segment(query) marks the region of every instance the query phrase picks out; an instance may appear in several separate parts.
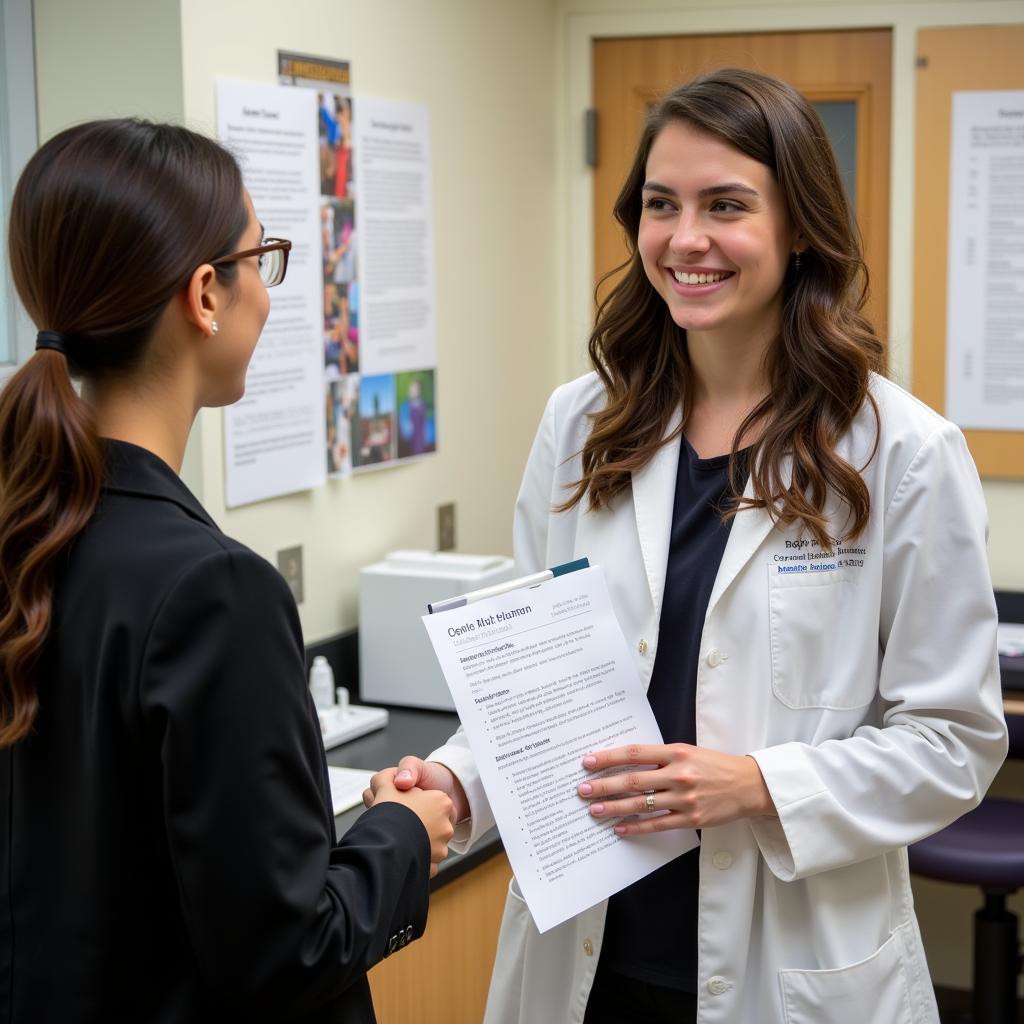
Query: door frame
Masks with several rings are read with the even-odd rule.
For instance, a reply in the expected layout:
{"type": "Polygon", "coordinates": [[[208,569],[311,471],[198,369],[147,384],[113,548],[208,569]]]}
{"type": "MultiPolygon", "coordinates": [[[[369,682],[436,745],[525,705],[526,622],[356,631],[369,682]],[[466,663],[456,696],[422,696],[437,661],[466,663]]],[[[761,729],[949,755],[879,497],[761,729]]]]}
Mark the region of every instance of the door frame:
{"type": "Polygon", "coordinates": [[[565,55],[565,80],[557,122],[556,142],[561,194],[558,254],[564,304],[560,317],[559,380],[569,380],[590,368],[585,349],[593,318],[593,268],[594,264],[592,171],[585,163],[585,113],[592,103],[592,45],[595,39],[637,36],[689,35],[882,28],[892,32],[892,92],[890,143],[890,208],[888,298],[889,370],[895,381],[909,387],[913,317],[913,211],[916,36],[918,29],[935,25],[1024,23],[1024,12],[1019,0],[975,0],[971,2],[866,4],[820,2],[778,7],[769,0],[748,0],[746,7],[726,9],[698,6],[702,0],[675,0],[671,10],[638,12],[572,13],[573,0],[559,0],[559,51],[565,55]]]}

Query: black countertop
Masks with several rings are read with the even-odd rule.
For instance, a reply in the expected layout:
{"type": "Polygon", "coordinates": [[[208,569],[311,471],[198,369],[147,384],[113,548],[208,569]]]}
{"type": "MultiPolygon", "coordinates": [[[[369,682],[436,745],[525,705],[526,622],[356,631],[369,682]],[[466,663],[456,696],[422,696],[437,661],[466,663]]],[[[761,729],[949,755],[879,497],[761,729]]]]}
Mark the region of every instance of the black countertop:
{"type": "MultiPolygon", "coordinates": [[[[1024,691],[1024,657],[1008,657],[1000,656],[1000,664],[1002,685],[1007,696],[1013,698],[1023,696],[1019,691],[1024,691]]],[[[995,597],[999,620],[1008,623],[1024,623],[1024,592],[1006,591],[995,590],[995,597]]]]}
{"type": "MultiPolygon", "coordinates": [[[[389,718],[387,726],[327,751],[327,762],[331,765],[375,771],[397,764],[402,756],[410,754],[422,757],[444,743],[459,726],[459,719],[455,713],[388,706],[389,718]]],[[[438,873],[431,883],[432,890],[441,887],[503,850],[496,828],[492,829],[465,855],[451,853],[441,864],[438,873]]],[[[356,820],[365,809],[358,805],[336,817],[337,832],[340,837],[356,820]]]]}
{"type": "Polygon", "coordinates": [[[1024,698],[1024,656],[1009,657],[1001,655],[999,659],[1000,663],[1002,685],[1004,692],[1004,696],[1011,698],[1024,698]]]}

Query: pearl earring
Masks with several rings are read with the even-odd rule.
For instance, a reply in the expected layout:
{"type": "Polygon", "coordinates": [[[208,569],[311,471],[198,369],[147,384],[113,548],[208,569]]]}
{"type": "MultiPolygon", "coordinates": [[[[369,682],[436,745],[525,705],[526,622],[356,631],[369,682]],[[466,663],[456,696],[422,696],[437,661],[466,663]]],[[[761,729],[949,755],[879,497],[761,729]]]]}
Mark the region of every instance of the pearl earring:
{"type": "Polygon", "coordinates": [[[211,330],[213,335],[217,334],[219,330],[219,327],[215,319],[211,323],[211,330]]]}

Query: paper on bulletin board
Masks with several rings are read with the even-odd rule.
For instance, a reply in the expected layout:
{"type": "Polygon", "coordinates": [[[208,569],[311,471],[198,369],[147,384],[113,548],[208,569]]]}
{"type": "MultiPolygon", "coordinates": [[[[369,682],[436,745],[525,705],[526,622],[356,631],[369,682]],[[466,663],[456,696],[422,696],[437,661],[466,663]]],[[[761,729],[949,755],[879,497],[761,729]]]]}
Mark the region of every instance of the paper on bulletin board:
{"type": "Polygon", "coordinates": [[[961,91],[953,94],[952,113],[947,308],[946,415],[964,429],[993,430],[1024,430],[1024,91],[961,91]]]}
{"type": "Polygon", "coordinates": [[[361,183],[360,211],[363,230],[359,242],[363,273],[366,334],[363,355],[364,371],[373,374],[400,372],[418,367],[432,367],[437,359],[434,320],[434,273],[430,162],[429,113],[425,105],[360,96],[356,121],[357,163],[361,183]]]}
{"type": "Polygon", "coordinates": [[[217,85],[218,134],[222,143],[235,154],[266,236],[289,238],[292,242],[287,279],[271,291],[271,311],[249,367],[244,398],[224,412],[225,502],[233,507],[317,486],[325,481],[323,397],[323,372],[321,363],[322,297],[318,284],[321,257],[317,171],[316,93],[218,78],[217,85]]]}
{"type": "Polygon", "coordinates": [[[360,354],[359,439],[353,447],[356,469],[427,454],[437,450],[436,393],[435,269],[431,189],[431,158],[429,109],[424,105],[358,95],[354,115],[356,179],[359,183],[358,261],[360,269],[360,354]]]}

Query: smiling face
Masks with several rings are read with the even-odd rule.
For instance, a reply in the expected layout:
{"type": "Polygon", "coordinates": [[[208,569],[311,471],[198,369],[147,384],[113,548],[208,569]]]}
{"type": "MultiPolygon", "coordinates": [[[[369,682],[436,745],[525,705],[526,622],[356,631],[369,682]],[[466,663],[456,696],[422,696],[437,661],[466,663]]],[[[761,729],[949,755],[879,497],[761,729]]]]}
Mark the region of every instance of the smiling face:
{"type": "Polygon", "coordinates": [[[693,339],[701,334],[728,340],[755,339],[762,344],[777,331],[782,304],[782,285],[790,256],[798,247],[781,192],[769,168],[721,139],[681,121],[670,122],[654,140],[647,161],[637,245],[647,278],[666,303],[673,321],[693,339]]]}

